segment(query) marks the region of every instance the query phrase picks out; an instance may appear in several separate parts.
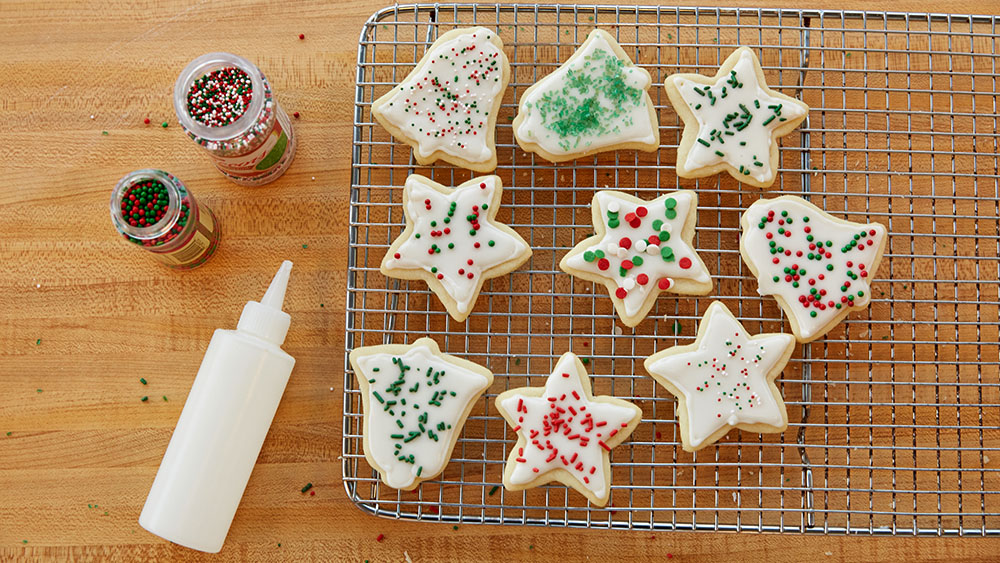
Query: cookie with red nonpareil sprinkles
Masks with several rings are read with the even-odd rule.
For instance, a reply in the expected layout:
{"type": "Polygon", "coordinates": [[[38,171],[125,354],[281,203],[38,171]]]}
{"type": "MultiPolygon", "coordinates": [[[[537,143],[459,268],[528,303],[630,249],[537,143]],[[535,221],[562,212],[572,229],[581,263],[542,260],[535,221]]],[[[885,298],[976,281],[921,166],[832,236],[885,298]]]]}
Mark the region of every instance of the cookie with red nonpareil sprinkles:
{"type": "Polygon", "coordinates": [[[452,190],[419,175],[412,175],[407,178],[403,193],[403,206],[406,219],[406,228],[390,247],[381,263],[380,270],[386,276],[404,279],[423,279],[440,299],[451,316],[458,322],[463,322],[471,312],[485,281],[506,274],[520,266],[531,256],[531,247],[509,227],[495,220],[502,194],[502,185],[499,176],[488,176],[472,179],[452,190]]]}
{"type": "Polygon", "coordinates": [[[490,172],[496,168],[495,132],[497,115],[510,75],[509,63],[503,51],[503,44],[496,34],[483,27],[454,29],[444,34],[430,46],[422,59],[403,81],[372,104],[372,115],[395,138],[411,146],[417,163],[425,166],[439,159],[478,172],[490,172]]]}
{"type": "Polygon", "coordinates": [[[886,227],[878,223],[862,224],[836,218],[799,197],[783,196],[777,198],[758,200],[745,211],[741,220],[740,248],[743,259],[758,279],[758,294],[774,296],[787,315],[793,332],[800,342],[809,342],[824,335],[841,321],[850,311],[867,307],[871,294],[870,283],[879,265],[887,239],[886,227]]]}
{"type": "Polygon", "coordinates": [[[557,481],[577,490],[597,506],[605,506],[610,498],[611,477],[610,454],[613,448],[629,437],[641,420],[642,412],[639,407],[627,401],[608,396],[593,396],[590,379],[583,364],[575,354],[567,351],[559,360],[543,387],[528,387],[509,390],[496,397],[496,407],[517,434],[518,439],[507,460],[502,482],[507,490],[518,491],[557,481]]]}
{"type": "Polygon", "coordinates": [[[713,283],[705,265],[693,247],[693,239],[697,217],[697,196],[694,191],[682,190],[665,194],[651,201],[645,201],[619,191],[600,191],[595,195],[591,205],[595,234],[575,246],[560,262],[560,268],[571,275],[604,285],[608,290],[616,311],[625,325],[634,327],[647,316],[661,292],[689,295],[703,295],[712,291],[713,283]]]}

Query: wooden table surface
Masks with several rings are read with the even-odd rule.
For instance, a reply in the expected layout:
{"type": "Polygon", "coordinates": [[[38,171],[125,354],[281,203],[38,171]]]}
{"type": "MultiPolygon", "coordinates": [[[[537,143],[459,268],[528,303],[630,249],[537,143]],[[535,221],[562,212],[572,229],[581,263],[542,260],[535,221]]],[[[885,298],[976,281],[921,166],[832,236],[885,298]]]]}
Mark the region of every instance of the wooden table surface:
{"type": "MultiPolygon", "coordinates": [[[[364,514],[345,497],[339,462],[348,199],[356,41],[363,21],[381,5],[376,1],[306,2],[111,1],[99,3],[0,0],[0,132],[6,154],[0,160],[0,545],[0,558],[197,559],[212,557],[167,543],[138,527],[137,518],[213,329],[234,327],[244,302],[259,298],[282,259],[296,262],[285,305],[294,320],[284,348],[298,361],[224,548],[215,558],[378,561],[531,560],[584,555],[594,559],[620,559],[624,553],[645,559],[688,561],[760,557],[775,561],[899,559],[981,560],[996,557],[997,539],[811,536],[755,534],[660,533],[436,524],[389,521],[364,514]],[[284,109],[302,114],[295,124],[300,144],[291,170],[279,181],[260,189],[242,188],[224,180],[177,126],[170,95],[178,71],[193,57],[216,49],[240,53],[265,69],[284,109]],[[172,272],[117,238],[106,213],[109,190],[123,173],[148,166],[177,173],[220,218],[225,233],[219,252],[206,266],[188,273],[172,272]],[[315,497],[298,493],[307,481],[315,484],[315,497]]],[[[906,0],[891,5],[894,10],[948,12],[985,11],[1000,14],[999,4],[906,0]]],[[[746,0],[743,5],[864,9],[891,7],[860,0],[775,3],[746,0]]]]}

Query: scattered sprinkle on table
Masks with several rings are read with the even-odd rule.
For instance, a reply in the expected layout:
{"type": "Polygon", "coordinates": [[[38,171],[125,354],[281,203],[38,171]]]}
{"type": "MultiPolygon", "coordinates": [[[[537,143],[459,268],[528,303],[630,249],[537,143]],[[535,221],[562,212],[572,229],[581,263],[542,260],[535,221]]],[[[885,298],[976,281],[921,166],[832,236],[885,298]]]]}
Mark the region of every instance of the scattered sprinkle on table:
{"type": "Polygon", "coordinates": [[[590,359],[585,357],[586,358],[582,358],[581,360],[584,365],[589,365],[590,361],[590,359]]]}
{"type": "Polygon", "coordinates": [[[7,433],[6,431],[6,436],[11,436],[13,432],[9,431],[7,433]]]}
{"type": "Polygon", "coordinates": [[[308,244],[302,244],[302,248],[305,249],[309,248],[308,247],[308,244]]]}
{"type": "Polygon", "coordinates": [[[143,385],[147,385],[147,380],[144,378],[140,378],[139,380],[143,385]]]}
{"type": "Polygon", "coordinates": [[[167,402],[168,400],[167,396],[163,395],[162,398],[164,402],[167,402]]]}
{"type": "Polygon", "coordinates": [[[36,346],[41,344],[42,340],[41,338],[40,338],[36,340],[36,346]]]}
{"type": "Polygon", "coordinates": [[[161,127],[163,128],[167,128],[168,127],[168,123],[169,122],[165,121],[161,123],[161,127]]]}
{"type": "Polygon", "coordinates": [[[493,496],[499,488],[499,486],[495,485],[494,485],[489,492],[489,496],[493,496]]]}
{"type": "Polygon", "coordinates": [[[144,402],[148,402],[148,396],[143,396],[142,398],[141,396],[141,401],[144,402]]]}
{"type": "Polygon", "coordinates": [[[40,388],[39,388],[37,389],[36,390],[37,393],[41,393],[44,391],[40,388]]]}
{"type": "Polygon", "coordinates": [[[376,537],[376,541],[378,542],[382,542],[383,541],[385,537],[384,534],[380,534],[376,537]]]}
{"type": "Polygon", "coordinates": [[[25,539],[23,540],[22,541],[23,544],[27,544],[28,542],[29,541],[25,539]]]}
{"type": "Polygon", "coordinates": [[[105,130],[101,132],[102,135],[107,136],[109,135],[108,131],[105,130]]]}
{"type": "Polygon", "coordinates": [[[151,122],[149,118],[145,118],[143,121],[144,124],[149,125],[150,123],[151,122]]]}
{"type": "Polygon", "coordinates": [[[304,493],[310,490],[313,486],[314,485],[310,482],[301,488],[301,492],[304,493]]]}
{"type": "Polygon", "coordinates": [[[300,40],[304,40],[305,36],[305,35],[300,33],[298,36],[298,37],[300,40]]]}
{"type": "Polygon", "coordinates": [[[279,548],[282,546],[281,542],[278,542],[277,544],[277,548],[278,546],[279,548]]]}
{"type": "Polygon", "coordinates": [[[296,119],[300,118],[300,113],[296,111],[297,112],[293,112],[293,117],[296,119]]]}
{"type": "Polygon", "coordinates": [[[453,530],[458,530],[458,526],[456,525],[454,525],[453,528],[453,530]]]}
{"type": "Polygon", "coordinates": [[[320,303],[320,307],[323,308],[324,306],[324,304],[322,303],[320,303]]]}

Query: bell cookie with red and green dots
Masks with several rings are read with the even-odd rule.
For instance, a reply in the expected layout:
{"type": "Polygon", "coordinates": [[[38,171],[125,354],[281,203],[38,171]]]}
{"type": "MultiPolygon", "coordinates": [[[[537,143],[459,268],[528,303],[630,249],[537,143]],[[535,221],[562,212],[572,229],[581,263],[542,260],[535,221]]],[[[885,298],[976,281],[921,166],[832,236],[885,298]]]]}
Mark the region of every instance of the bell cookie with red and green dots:
{"type": "Polygon", "coordinates": [[[382,345],[358,348],[351,351],[349,358],[362,395],[364,453],[370,465],[379,472],[382,481],[388,486],[403,490],[413,490],[423,481],[434,478],[444,471],[465,422],[473,406],[493,381],[493,374],[483,366],[441,352],[436,342],[430,338],[420,338],[410,345],[382,345]]]}
{"type": "Polygon", "coordinates": [[[674,74],[668,77],[664,84],[672,105],[685,125],[677,154],[677,175],[686,178],[698,178],[725,171],[742,183],[764,188],[771,186],[778,175],[778,138],[791,132],[807,117],[809,108],[805,103],[768,88],[759,60],[752,49],[741,47],[734,51],[724,62],[714,77],[697,74],[674,74]]]}
{"type": "Polygon", "coordinates": [[[604,285],[608,290],[618,316],[626,326],[635,326],[648,314],[661,292],[689,295],[704,295],[712,291],[713,283],[710,274],[692,244],[697,217],[697,196],[694,191],[681,190],[663,195],[651,201],[645,201],[625,193],[616,191],[601,191],[596,194],[591,204],[595,235],[577,244],[560,262],[560,269],[574,276],[604,285]]]}
{"type": "Polygon", "coordinates": [[[447,32],[431,45],[416,67],[396,86],[372,104],[372,115],[395,138],[413,147],[413,156],[419,164],[426,165],[441,160],[478,172],[491,172],[497,165],[495,138],[496,121],[502,98],[510,76],[510,67],[498,35],[483,27],[457,29],[447,32]]]}
{"type": "Polygon", "coordinates": [[[761,295],[774,295],[788,317],[793,331],[800,342],[809,342],[824,335],[841,321],[850,311],[867,307],[871,294],[870,284],[879,264],[887,238],[886,228],[879,223],[861,224],[835,218],[800,197],[782,196],[774,199],[761,199],[750,206],[742,215],[740,247],[743,259],[757,278],[761,295]]]}
{"type": "Polygon", "coordinates": [[[403,207],[406,218],[406,228],[390,247],[381,263],[380,271],[388,277],[425,280],[455,321],[463,322],[471,312],[485,281],[508,273],[523,264],[531,255],[531,247],[511,228],[495,220],[502,194],[502,185],[499,176],[486,176],[472,179],[451,190],[422,176],[412,175],[407,178],[403,192],[403,207]]]}

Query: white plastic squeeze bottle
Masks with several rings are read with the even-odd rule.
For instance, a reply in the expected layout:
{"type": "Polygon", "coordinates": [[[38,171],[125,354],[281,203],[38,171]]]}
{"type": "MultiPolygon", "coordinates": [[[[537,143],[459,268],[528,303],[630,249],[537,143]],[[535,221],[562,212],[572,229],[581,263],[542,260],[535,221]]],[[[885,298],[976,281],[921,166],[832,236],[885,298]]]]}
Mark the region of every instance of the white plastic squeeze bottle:
{"type": "Polygon", "coordinates": [[[189,548],[214,553],[221,549],[295,362],[294,358],[281,350],[291,319],[281,308],[293,262],[284,261],[260,302],[250,301],[245,305],[236,330],[216,329],[209,345],[139,518],[139,524],[153,534],[189,548]]]}

